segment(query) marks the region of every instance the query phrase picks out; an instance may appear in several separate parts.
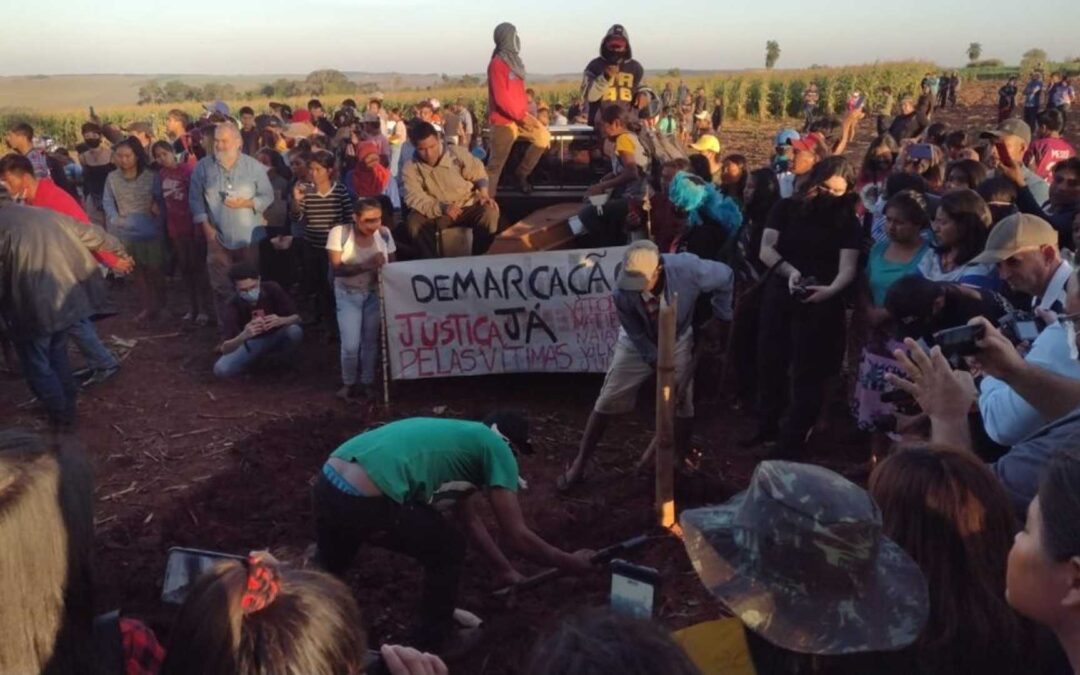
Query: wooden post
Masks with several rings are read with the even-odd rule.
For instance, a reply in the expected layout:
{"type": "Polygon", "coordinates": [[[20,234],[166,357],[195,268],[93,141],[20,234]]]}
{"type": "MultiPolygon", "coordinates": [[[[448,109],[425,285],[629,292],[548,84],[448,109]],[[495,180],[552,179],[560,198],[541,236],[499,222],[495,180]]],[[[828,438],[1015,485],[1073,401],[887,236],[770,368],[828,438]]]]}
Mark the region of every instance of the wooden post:
{"type": "Polygon", "coordinates": [[[676,293],[669,304],[662,296],[658,321],[658,346],[656,412],[656,506],[658,521],[662,527],[671,528],[675,525],[674,476],[674,416],[676,401],[675,374],[676,319],[678,298],[676,293]]]}
{"type": "Polygon", "coordinates": [[[383,275],[380,270],[378,274],[378,295],[380,306],[380,321],[381,353],[383,380],[383,392],[384,406],[388,409],[390,404],[389,383],[390,376],[389,361],[387,311],[383,283],[383,275]]]}

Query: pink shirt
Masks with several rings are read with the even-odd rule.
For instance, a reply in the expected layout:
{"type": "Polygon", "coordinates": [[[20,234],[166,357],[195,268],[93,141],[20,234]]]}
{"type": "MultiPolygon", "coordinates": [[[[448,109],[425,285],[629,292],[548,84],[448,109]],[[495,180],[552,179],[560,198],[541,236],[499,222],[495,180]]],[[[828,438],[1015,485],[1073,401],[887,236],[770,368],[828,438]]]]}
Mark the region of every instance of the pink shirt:
{"type": "Polygon", "coordinates": [[[165,202],[166,227],[169,238],[192,238],[197,232],[201,232],[201,228],[196,228],[191,213],[188,199],[189,185],[194,166],[188,162],[182,162],[171,168],[162,167],[159,171],[162,195],[165,202]]]}

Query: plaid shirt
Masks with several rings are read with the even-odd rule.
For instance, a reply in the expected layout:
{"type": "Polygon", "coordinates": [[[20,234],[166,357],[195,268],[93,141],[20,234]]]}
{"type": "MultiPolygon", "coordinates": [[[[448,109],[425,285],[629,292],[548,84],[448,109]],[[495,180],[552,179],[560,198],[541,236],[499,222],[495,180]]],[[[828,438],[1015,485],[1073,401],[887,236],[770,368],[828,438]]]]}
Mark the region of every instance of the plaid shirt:
{"type": "Polygon", "coordinates": [[[153,631],[140,621],[127,618],[120,618],[120,628],[125,664],[125,675],[156,675],[160,668],[165,657],[165,650],[158,641],[153,631]]]}

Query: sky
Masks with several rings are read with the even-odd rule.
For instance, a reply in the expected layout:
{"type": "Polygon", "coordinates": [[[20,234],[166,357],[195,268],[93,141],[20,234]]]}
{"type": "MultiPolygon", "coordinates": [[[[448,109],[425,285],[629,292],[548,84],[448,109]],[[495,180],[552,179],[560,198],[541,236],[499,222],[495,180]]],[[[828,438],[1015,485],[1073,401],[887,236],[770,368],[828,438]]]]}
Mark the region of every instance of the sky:
{"type": "Polygon", "coordinates": [[[611,23],[622,23],[628,31],[635,56],[647,69],[737,69],[763,66],[765,41],[778,40],[782,51],[778,67],[798,68],[816,64],[838,65],[910,58],[930,59],[944,66],[963,65],[968,42],[982,42],[984,57],[1016,63],[1027,48],[1042,47],[1053,60],[1079,54],[1080,1],[1074,0],[1028,0],[1021,5],[1005,0],[904,0],[900,2],[834,0],[829,4],[796,0],[754,0],[738,3],[709,0],[624,0],[608,3],[555,0],[436,0],[182,0],[161,3],[154,0],[37,0],[12,4],[4,10],[5,27],[0,45],[0,75],[135,73],[241,74],[304,73],[327,67],[346,71],[459,74],[484,72],[491,52],[493,26],[505,20],[518,26],[525,65],[534,73],[577,73],[597,52],[600,40],[611,23]],[[1017,31],[1028,18],[1031,28],[1017,31]]]}

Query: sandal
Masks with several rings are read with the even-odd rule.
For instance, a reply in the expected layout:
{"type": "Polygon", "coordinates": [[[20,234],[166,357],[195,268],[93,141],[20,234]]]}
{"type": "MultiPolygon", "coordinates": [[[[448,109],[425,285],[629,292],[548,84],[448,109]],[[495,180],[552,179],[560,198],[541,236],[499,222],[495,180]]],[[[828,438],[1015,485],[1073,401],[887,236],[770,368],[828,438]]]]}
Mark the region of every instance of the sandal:
{"type": "Polygon", "coordinates": [[[195,315],[189,311],[182,316],[181,319],[182,322],[191,322],[195,319],[195,315]]]}
{"type": "Polygon", "coordinates": [[[207,326],[210,322],[209,316],[205,313],[200,313],[195,317],[194,321],[196,325],[203,327],[207,326]]]}

